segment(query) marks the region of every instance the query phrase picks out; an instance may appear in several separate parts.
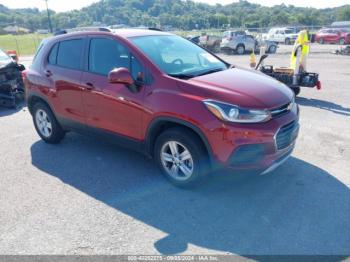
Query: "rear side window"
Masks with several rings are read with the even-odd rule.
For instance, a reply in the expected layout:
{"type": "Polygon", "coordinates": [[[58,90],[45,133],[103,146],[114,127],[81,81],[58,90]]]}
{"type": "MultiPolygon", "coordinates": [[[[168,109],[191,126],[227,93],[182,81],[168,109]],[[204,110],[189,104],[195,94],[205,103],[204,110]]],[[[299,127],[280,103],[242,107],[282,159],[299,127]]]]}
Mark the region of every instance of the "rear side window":
{"type": "Polygon", "coordinates": [[[60,44],[56,43],[51,50],[49,55],[48,60],[49,64],[55,65],[57,62],[58,46],[60,44]]]}
{"type": "Polygon", "coordinates": [[[68,40],[60,42],[58,50],[57,61],[57,65],[71,69],[78,70],[82,69],[81,68],[82,52],[84,45],[84,43],[82,39],[76,39],[72,40],[68,40]]]}
{"type": "Polygon", "coordinates": [[[89,71],[95,73],[103,75],[107,75],[112,69],[121,67],[130,68],[130,56],[129,51],[125,47],[114,40],[105,38],[96,38],[91,40],[90,44],[89,57],[89,71]]]}

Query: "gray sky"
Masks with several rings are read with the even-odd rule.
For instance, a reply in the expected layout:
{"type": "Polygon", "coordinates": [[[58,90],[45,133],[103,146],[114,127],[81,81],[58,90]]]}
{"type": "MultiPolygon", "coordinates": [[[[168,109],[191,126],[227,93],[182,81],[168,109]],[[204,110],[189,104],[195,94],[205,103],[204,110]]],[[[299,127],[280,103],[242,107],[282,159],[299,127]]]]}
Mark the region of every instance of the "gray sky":
{"type": "MultiPolygon", "coordinates": [[[[323,8],[330,7],[334,7],[347,4],[350,4],[350,0],[293,0],[248,0],[251,2],[257,3],[263,5],[270,6],[282,3],[288,4],[292,4],[296,6],[311,7],[323,8]]],[[[82,7],[87,6],[92,3],[99,1],[97,0],[48,0],[50,8],[58,12],[76,9],[80,9],[82,7]]],[[[0,0],[0,4],[4,5],[11,8],[17,8],[36,7],[40,9],[45,9],[45,4],[44,0],[0,0]]],[[[194,0],[197,2],[205,2],[211,4],[221,3],[222,4],[226,4],[239,1],[237,0],[194,0]]]]}

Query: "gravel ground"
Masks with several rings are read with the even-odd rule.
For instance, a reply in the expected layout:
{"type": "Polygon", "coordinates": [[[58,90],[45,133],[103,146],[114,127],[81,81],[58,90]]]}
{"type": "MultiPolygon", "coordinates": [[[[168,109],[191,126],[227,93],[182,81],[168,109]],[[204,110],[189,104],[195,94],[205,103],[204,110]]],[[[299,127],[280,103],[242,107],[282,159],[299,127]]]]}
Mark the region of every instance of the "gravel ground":
{"type": "MultiPolygon", "coordinates": [[[[338,56],[328,53],[338,47],[314,45],[308,62],[309,70],[320,73],[323,86],[321,91],[304,88],[297,100],[301,108],[301,130],[297,145],[292,157],[280,168],[265,176],[253,176],[233,175],[224,172],[211,177],[204,186],[191,191],[181,190],[173,187],[164,180],[152,162],[137,153],[72,133],[59,145],[49,145],[42,142],[35,131],[29,114],[26,108],[15,110],[0,109],[0,254],[222,254],[229,253],[247,256],[263,254],[350,254],[350,57],[338,56]]],[[[266,64],[288,66],[290,47],[281,46],[277,53],[266,60],[266,64]]],[[[248,56],[222,56],[237,65],[248,66],[248,56]]],[[[31,58],[25,58],[24,63],[29,64],[31,58]]]]}

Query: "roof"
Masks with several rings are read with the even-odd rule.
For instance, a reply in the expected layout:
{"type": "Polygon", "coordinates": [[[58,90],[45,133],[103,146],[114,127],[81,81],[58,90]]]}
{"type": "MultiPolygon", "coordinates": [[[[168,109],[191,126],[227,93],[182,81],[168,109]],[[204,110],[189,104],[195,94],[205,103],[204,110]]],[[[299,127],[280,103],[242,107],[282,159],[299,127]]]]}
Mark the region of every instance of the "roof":
{"type": "Polygon", "coordinates": [[[49,41],[57,39],[62,39],[73,36],[85,36],[90,34],[99,35],[117,35],[123,38],[135,37],[139,36],[170,35],[171,35],[171,33],[148,29],[136,29],[130,28],[132,29],[113,29],[109,31],[94,30],[90,30],[86,31],[86,30],[81,31],[67,32],[65,30],[52,37],[48,38],[48,42],[49,41]]]}
{"type": "Polygon", "coordinates": [[[112,33],[120,36],[125,38],[141,36],[160,35],[171,35],[171,33],[154,30],[144,29],[114,29],[116,30],[112,30],[112,33]]]}

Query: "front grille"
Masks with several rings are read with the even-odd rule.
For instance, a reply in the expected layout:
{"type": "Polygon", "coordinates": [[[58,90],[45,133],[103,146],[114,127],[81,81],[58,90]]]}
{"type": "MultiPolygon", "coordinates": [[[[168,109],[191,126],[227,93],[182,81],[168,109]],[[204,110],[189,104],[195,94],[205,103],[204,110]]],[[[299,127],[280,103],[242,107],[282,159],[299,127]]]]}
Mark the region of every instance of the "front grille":
{"type": "Polygon", "coordinates": [[[272,109],[271,111],[270,109],[271,115],[274,118],[282,115],[290,111],[290,103],[288,103],[280,107],[272,109]]]}
{"type": "Polygon", "coordinates": [[[276,135],[275,139],[276,141],[276,146],[278,150],[281,150],[286,148],[293,144],[298,135],[299,129],[299,125],[297,121],[294,121],[286,125],[281,128],[280,129],[276,135]]]}

